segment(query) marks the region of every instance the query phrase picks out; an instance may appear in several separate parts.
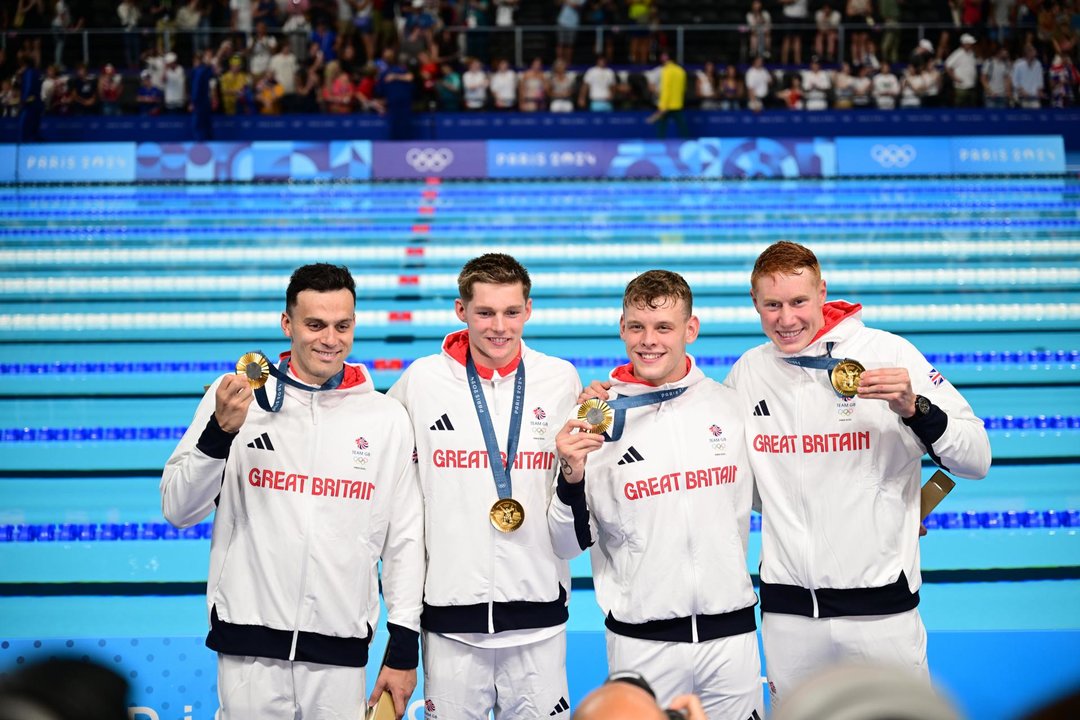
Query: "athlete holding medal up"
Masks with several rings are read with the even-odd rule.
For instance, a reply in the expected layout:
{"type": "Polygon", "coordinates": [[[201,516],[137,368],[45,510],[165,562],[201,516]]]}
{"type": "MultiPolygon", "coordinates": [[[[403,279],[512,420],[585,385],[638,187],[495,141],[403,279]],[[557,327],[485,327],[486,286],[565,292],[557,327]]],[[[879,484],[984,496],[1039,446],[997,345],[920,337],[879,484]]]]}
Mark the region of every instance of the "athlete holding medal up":
{"type": "Polygon", "coordinates": [[[986,475],[991,460],[987,431],[962,396],[911,343],[896,335],[864,326],[859,304],[826,301],[826,288],[816,256],[808,249],[792,242],[777,242],[758,256],[751,277],[751,296],[769,342],[744,353],[725,381],[738,391],[747,419],[747,445],[762,505],[761,598],[763,644],[769,685],[774,704],[821,667],[846,660],[883,662],[928,677],[925,630],[917,609],[921,584],[919,548],[921,458],[925,454],[950,473],[976,479],[986,475]]]}
{"type": "Polygon", "coordinates": [[[737,393],[706,376],[685,350],[698,336],[699,320],[692,313],[692,292],[680,274],[653,269],[634,278],[625,289],[619,329],[630,362],[611,371],[610,395],[588,399],[557,437],[561,471],[549,514],[556,551],[568,559],[590,547],[597,601],[606,616],[606,640],[609,671],[636,670],[649,683],[662,707],[684,694],[698,694],[708,717],[742,720],[761,718],[763,703],[754,607],[756,599],[746,561],[753,486],[737,393]]]}
{"type": "Polygon", "coordinates": [[[532,308],[530,275],[514,258],[503,254],[487,254],[466,262],[459,275],[455,314],[468,327],[445,337],[441,353],[415,360],[388,393],[408,409],[416,437],[416,454],[424,499],[428,565],[422,619],[425,705],[428,717],[446,720],[483,720],[493,711],[499,720],[568,716],[565,628],[570,581],[568,564],[554,554],[546,516],[556,475],[555,434],[575,406],[581,383],[573,365],[528,348],[520,338],[532,308]]]}

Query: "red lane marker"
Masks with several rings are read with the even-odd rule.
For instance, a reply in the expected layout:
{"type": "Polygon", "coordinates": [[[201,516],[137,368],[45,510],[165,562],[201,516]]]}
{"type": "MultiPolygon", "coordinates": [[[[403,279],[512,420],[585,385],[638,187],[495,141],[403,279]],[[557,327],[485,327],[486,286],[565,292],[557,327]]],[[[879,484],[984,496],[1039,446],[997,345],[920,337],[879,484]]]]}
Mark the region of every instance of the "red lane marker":
{"type": "Polygon", "coordinates": [[[435,206],[419,206],[419,214],[424,215],[433,215],[435,212],[435,206]]]}
{"type": "Polygon", "coordinates": [[[389,322],[411,322],[412,318],[412,313],[409,311],[391,311],[388,315],[389,322]]]}
{"type": "Polygon", "coordinates": [[[406,247],[406,257],[419,257],[424,256],[426,250],[422,247],[406,247]]]}
{"type": "Polygon", "coordinates": [[[416,224],[412,226],[412,232],[419,234],[426,234],[430,232],[430,225],[426,224],[416,224]]]}
{"type": "Polygon", "coordinates": [[[403,275],[399,277],[399,285],[412,285],[414,286],[419,284],[419,276],[415,275],[403,275]]]}

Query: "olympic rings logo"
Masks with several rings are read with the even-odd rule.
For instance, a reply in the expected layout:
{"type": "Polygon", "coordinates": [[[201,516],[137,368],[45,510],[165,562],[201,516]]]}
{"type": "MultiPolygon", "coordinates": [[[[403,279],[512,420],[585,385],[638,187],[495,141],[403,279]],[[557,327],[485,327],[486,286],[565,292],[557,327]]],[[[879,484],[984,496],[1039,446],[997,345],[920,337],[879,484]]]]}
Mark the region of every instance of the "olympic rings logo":
{"type": "Polygon", "coordinates": [[[407,151],[405,158],[408,165],[418,172],[441,172],[448,168],[454,161],[454,153],[448,148],[412,148],[407,151]]]}
{"type": "Polygon", "coordinates": [[[871,149],[870,154],[872,159],[884,168],[904,168],[916,159],[917,153],[914,147],[909,144],[900,145],[892,144],[885,145],[875,144],[871,149]]]}

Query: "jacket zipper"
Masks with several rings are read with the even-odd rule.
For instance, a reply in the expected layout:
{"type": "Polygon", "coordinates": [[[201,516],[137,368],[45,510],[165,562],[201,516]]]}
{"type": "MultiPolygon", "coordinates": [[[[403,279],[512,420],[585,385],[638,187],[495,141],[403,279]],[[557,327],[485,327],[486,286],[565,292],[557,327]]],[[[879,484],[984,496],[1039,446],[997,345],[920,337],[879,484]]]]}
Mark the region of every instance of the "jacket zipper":
{"type": "MultiPolygon", "coordinates": [[[[309,498],[304,498],[305,505],[303,530],[305,537],[300,570],[298,596],[292,639],[289,655],[290,661],[295,660],[301,614],[303,609],[311,541],[311,502],[309,498]]],[[[314,440],[311,445],[312,450],[310,460],[309,467],[317,467],[319,451],[320,432],[312,433],[314,440]]],[[[318,414],[316,410],[316,404],[318,400],[318,393],[312,393],[310,397],[310,405],[311,425],[317,429],[318,423],[318,414]]]]}

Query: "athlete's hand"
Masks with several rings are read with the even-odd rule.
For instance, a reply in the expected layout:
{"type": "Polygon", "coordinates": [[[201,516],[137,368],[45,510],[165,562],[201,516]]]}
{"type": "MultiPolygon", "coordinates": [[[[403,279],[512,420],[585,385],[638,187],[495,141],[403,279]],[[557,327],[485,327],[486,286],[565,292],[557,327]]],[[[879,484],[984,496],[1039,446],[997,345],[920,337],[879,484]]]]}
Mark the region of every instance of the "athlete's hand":
{"type": "Polygon", "coordinates": [[[374,706],[384,691],[388,691],[393,699],[396,718],[400,720],[404,715],[407,708],[407,704],[417,684],[417,669],[405,670],[396,669],[384,666],[380,672],[371,695],[368,700],[368,707],[374,706]]]}
{"type": "Polygon", "coordinates": [[[556,437],[556,447],[559,457],[561,475],[570,483],[578,483],[584,479],[584,470],[587,455],[602,446],[604,441],[603,435],[589,433],[590,424],[580,420],[572,419],[565,424],[556,437]]]}
{"type": "Polygon", "coordinates": [[[687,717],[687,720],[708,720],[699,697],[693,694],[686,694],[675,697],[669,705],[669,709],[681,712],[687,717]]]}
{"type": "Polygon", "coordinates": [[[214,415],[220,427],[225,431],[231,433],[237,433],[244,423],[249,407],[254,397],[253,392],[246,377],[238,374],[232,374],[224,376],[216,391],[215,398],[216,403],[214,415]]]}
{"type": "Polygon", "coordinates": [[[907,369],[903,368],[884,368],[864,371],[861,375],[857,392],[858,398],[883,400],[887,402],[891,410],[903,418],[911,418],[915,412],[915,396],[907,369]]]}
{"type": "Polygon", "coordinates": [[[608,390],[610,389],[612,383],[609,381],[604,381],[594,380],[590,385],[583,389],[577,400],[579,404],[591,399],[607,400],[609,396],[608,390]]]}

